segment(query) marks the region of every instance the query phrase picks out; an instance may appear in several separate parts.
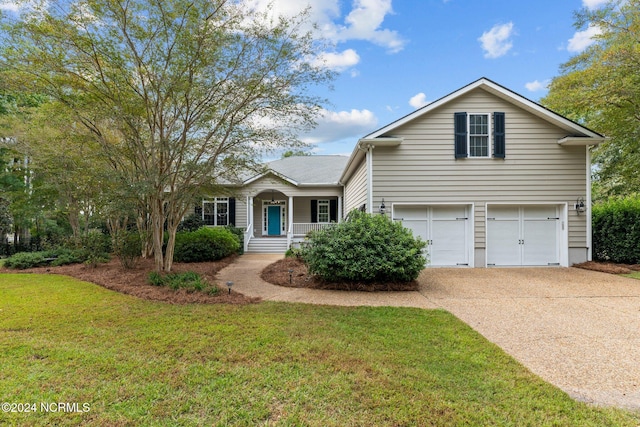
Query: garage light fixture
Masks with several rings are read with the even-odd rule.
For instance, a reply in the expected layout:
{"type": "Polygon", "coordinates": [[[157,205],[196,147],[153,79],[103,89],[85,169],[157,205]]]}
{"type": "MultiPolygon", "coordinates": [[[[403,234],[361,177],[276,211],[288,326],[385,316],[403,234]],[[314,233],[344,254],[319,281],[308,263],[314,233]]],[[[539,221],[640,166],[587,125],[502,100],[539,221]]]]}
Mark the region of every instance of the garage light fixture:
{"type": "Polygon", "coordinates": [[[381,214],[385,214],[386,210],[386,207],[384,202],[384,198],[383,198],[379,209],[379,213],[381,214]]]}
{"type": "Polygon", "coordinates": [[[574,206],[575,206],[575,209],[578,215],[581,213],[585,212],[586,208],[585,205],[584,198],[580,197],[578,197],[574,206]]]}

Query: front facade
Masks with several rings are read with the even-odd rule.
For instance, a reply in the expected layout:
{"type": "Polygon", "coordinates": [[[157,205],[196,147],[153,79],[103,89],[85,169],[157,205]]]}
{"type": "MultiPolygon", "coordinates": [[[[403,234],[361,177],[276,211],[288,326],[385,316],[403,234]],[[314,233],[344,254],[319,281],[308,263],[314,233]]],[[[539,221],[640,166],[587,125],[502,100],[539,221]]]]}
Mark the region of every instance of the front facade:
{"type": "Polygon", "coordinates": [[[274,251],[281,251],[301,240],[308,231],[340,220],[346,212],[356,209],[388,215],[428,242],[427,253],[430,266],[464,266],[469,267],[570,265],[591,259],[590,184],[590,147],[604,140],[602,136],[546,109],[487,79],[481,79],[359,140],[351,156],[317,156],[289,158],[270,163],[266,172],[246,179],[235,190],[233,201],[221,199],[206,211],[209,218],[216,218],[216,212],[234,212],[233,224],[246,229],[245,244],[250,251],[252,242],[279,239],[283,243],[274,251]]]}

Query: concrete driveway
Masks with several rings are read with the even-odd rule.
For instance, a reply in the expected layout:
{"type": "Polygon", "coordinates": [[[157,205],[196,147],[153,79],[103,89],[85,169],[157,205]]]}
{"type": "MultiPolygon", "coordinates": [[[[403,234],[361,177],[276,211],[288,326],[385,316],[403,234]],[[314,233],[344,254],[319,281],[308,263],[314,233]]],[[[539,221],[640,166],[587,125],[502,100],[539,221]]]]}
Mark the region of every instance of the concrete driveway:
{"type": "Polygon", "coordinates": [[[493,269],[427,269],[420,274],[421,294],[435,305],[451,312],[545,380],[557,386],[579,400],[640,410],[640,281],[576,268],[521,268],[493,269]]]}

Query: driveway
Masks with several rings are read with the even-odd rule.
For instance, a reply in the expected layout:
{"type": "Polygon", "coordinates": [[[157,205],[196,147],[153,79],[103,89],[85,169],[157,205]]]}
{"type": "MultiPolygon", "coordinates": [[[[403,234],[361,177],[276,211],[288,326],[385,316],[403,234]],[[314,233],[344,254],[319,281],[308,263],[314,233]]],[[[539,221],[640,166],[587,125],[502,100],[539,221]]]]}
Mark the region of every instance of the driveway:
{"type": "Polygon", "coordinates": [[[451,312],[545,380],[557,386],[576,399],[592,403],[617,406],[640,410],[640,281],[576,268],[529,268],[493,269],[426,269],[420,275],[421,288],[420,293],[436,305],[451,312]]]}
{"type": "Polygon", "coordinates": [[[463,269],[434,268],[424,270],[419,277],[420,292],[386,292],[374,293],[331,291],[280,287],[263,282],[259,276],[260,270],[281,257],[277,255],[244,255],[217,275],[220,281],[234,280],[233,289],[246,295],[260,297],[267,300],[335,305],[404,306],[428,309],[442,308],[452,313],[519,361],[537,375],[560,388],[576,399],[592,403],[640,410],[640,281],[576,268],[491,268],[463,269]]]}

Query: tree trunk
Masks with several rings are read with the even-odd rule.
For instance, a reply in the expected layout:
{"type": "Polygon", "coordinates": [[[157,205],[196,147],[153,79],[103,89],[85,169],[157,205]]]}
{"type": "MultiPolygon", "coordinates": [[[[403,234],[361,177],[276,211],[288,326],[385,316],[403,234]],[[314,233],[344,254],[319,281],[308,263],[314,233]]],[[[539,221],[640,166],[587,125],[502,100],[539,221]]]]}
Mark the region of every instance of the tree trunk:
{"type": "Polygon", "coordinates": [[[164,271],[163,243],[164,237],[164,228],[165,218],[163,202],[162,198],[155,198],[151,200],[151,220],[153,244],[153,248],[156,271],[160,272],[164,271]]]}

